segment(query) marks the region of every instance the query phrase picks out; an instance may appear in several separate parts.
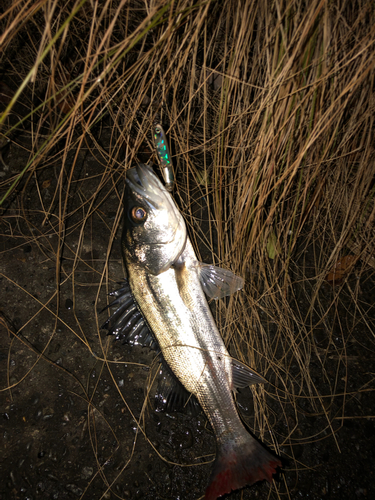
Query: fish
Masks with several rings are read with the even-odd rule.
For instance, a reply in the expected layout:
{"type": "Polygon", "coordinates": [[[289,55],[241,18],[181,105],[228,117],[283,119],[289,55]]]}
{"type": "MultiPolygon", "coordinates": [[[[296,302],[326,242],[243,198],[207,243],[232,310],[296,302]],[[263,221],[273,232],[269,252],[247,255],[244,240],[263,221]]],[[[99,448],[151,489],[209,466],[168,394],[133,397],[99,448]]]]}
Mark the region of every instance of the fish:
{"type": "Polygon", "coordinates": [[[243,279],[230,271],[216,266],[199,262],[187,233],[185,221],[171,195],[149,165],[139,164],[126,171],[126,184],[124,200],[124,222],[121,246],[128,279],[119,290],[112,292],[116,309],[103,326],[119,340],[129,344],[146,346],[159,351],[164,369],[164,379],[156,399],[159,407],[168,408],[170,398],[183,405],[189,400],[197,401],[210,423],[216,438],[216,455],[208,486],[205,492],[205,500],[214,500],[227,493],[265,479],[271,482],[273,475],[281,465],[281,461],[261,444],[247,431],[238,413],[232,391],[256,383],[265,383],[264,379],[248,366],[230,356],[221,337],[205,296],[217,299],[233,294],[243,287],[243,279]],[[174,396],[174,380],[182,392],[179,396],[174,396]]]}

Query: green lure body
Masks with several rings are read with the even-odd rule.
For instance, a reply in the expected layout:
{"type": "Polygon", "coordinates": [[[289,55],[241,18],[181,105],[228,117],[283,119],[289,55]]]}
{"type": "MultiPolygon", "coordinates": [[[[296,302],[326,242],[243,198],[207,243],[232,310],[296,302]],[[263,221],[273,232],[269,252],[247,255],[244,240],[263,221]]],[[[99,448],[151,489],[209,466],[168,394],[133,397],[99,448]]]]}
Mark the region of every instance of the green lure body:
{"type": "Polygon", "coordinates": [[[155,146],[161,166],[163,176],[165,183],[165,187],[168,191],[172,191],[175,183],[172,163],[169,149],[165,133],[161,125],[157,123],[154,128],[154,142],[155,146]]]}

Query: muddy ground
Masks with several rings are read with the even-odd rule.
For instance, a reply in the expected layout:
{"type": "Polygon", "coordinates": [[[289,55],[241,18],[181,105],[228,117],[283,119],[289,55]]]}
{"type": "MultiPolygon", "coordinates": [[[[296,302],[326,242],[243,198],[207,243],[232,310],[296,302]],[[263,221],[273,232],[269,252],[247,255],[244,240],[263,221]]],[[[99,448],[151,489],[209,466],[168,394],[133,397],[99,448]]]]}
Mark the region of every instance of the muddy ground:
{"type": "MultiPolygon", "coordinates": [[[[165,414],[155,413],[150,402],[140,422],[151,365],[157,363],[154,352],[113,342],[99,327],[107,316],[97,314],[107,303],[107,294],[124,275],[120,251],[120,230],[110,247],[111,229],[116,223],[123,182],[117,178],[117,194],[107,184],[100,195],[101,202],[83,230],[81,222],[88,209],[87,201],[97,187],[103,169],[102,159],[91,150],[81,151],[81,171],[74,174],[81,180],[67,198],[69,217],[65,222],[66,235],[64,245],[58,255],[58,204],[53,198],[62,160],[57,156],[33,178],[26,179],[1,214],[0,259],[0,325],[1,415],[0,496],[1,500],[72,499],[109,499],[196,500],[203,497],[210,472],[215,450],[215,440],[203,414],[192,416],[181,413],[165,414]],[[58,302],[56,283],[56,258],[62,259],[58,302]],[[109,281],[108,288],[98,289],[103,272],[109,281]],[[40,199],[53,215],[46,221],[40,199]]],[[[373,339],[375,294],[373,269],[360,274],[361,314],[349,291],[340,311],[329,326],[335,354],[324,365],[338,396],[327,400],[327,415],[315,415],[309,400],[301,398],[296,407],[280,405],[276,399],[268,398],[267,403],[274,412],[273,437],[282,444],[289,432],[293,438],[280,449],[286,467],[276,479],[281,497],[295,499],[375,499],[375,400],[373,395],[375,364],[373,339]],[[356,325],[350,338],[343,344],[343,332],[354,320],[356,325]],[[347,371],[343,372],[336,352],[345,356],[347,371]]],[[[19,146],[12,144],[5,152],[1,175],[4,180],[19,172],[28,157],[20,137],[19,146]]],[[[318,349],[310,362],[311,376],[323,395],[327,389],[318,355],[326,349],[327,332],[319,326],[314,337],[318,349]]],[[[229,499],[278,498],[275,489],[264,483],[228,495],[229,499]]],[[[249,388],[239,395],[239,407],[250,428],[254,422],[252,393],[249,388]]],[[[300,295],[300,308],[308,307],[308,297],[300,295]]],[[[259,436],[255,427],[255,434],[270,444],[272,436],[259,436]]],[[[327,286],[327,301],[336,292],[327,286]]],[[[352,285],[358,279],[354,272],[348,283],[352,285]]]]}

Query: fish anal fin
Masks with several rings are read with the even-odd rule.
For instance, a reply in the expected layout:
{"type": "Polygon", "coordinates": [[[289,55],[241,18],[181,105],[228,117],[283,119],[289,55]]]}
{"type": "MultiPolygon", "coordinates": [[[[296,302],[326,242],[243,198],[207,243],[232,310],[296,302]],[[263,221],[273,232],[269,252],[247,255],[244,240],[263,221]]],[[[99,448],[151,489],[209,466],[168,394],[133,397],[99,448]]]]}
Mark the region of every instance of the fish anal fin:
{"type": "Polygon", "coordinates": [[[196,264],[199,271],[199,275],[202,287],[207,296],[214,299],[222,298],[233,294],[244,287],[244,279],[236,275],[231,271],[213,265],[197,262],[196,264]]]}
{"type": "Polygon", "coordinates": [[[243,388],[253,384],[266,383],[266,380],[252,369],[243,363],[233,358],[231,360],[232,376],[232,380],[233,388],[243,388]]]}
{"type": "Polygon", "coordinates": [[[249,486],[259,481],[266,480],[271,482],[277,468],[282,466],[281,461],[269,452],[249,434],[247,440],[241,444],[235,444],[234,440],[219,448],[211,476],[210,483],[205,493],[205,500],[215,500],[223,495],[247,485],[249,486]]]}

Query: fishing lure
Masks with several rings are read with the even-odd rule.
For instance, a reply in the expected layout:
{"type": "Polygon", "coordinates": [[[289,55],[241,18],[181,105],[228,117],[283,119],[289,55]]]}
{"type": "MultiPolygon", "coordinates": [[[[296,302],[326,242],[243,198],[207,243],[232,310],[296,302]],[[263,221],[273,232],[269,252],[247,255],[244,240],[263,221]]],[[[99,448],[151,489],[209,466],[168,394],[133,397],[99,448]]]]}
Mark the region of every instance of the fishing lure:
{"type": "Polygon", "coordinates": [[[165,187],[168,191],[172,191],[175,183],[172,163],[168,145],[165,133],[161,125],[157,123],[154,127],[154,142],[155,146],[161,166],[163,176],[165,183],[165,187]]]}

